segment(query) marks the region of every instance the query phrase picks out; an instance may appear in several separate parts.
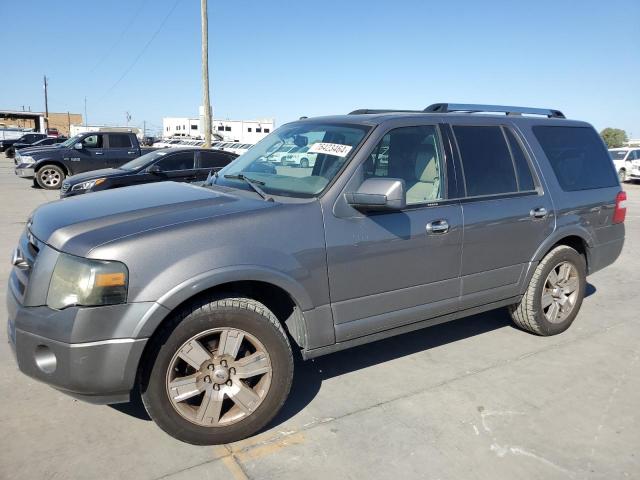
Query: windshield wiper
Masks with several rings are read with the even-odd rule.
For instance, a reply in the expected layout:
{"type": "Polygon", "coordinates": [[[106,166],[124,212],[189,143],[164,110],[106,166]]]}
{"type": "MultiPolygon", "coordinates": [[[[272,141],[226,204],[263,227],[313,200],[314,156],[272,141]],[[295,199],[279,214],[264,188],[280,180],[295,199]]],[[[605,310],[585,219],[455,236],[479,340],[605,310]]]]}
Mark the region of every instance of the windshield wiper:
{"type": "Polygon", "coordinates": [[[247,177],[244,174],[240,173],[238,174],[228,174],[224,175],[224,178],[231,179],[237,179],[245,181],[258,195],[266,201],[272,202],[275,200],[261,189],[259,185],[265,185],[265,182],[247,177]]]}

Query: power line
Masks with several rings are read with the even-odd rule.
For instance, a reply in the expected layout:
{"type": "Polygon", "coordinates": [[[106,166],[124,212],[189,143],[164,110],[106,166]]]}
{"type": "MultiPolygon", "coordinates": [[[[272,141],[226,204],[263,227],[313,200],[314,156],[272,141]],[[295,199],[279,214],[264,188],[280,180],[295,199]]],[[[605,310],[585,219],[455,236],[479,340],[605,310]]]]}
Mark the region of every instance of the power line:
{"type": "Polygon", "coordinates": [[[89,74],[92,74],[114,50],[116,46],[118,46],[121,41],[132,26],[137,18],[140,14],[148,1],[149,0],[142,0],[138,8],[128,23],[125,27],[121,32],[117,39],[111,46],[104,55],[101,55],[99,60],[89,72],[89,74]]]}
{"type": "Polygon", "coordinates": [[[134,60],[115,83],[110,87],[100,99],[99,101],[103,100],[111,93],[133,68],[162,29],[166,22],[173,12],[177,6],[182,0],[176,0],[172,7],[162,21],[158,28],[144,46],[140,53],[136,56],[134,60]]]}

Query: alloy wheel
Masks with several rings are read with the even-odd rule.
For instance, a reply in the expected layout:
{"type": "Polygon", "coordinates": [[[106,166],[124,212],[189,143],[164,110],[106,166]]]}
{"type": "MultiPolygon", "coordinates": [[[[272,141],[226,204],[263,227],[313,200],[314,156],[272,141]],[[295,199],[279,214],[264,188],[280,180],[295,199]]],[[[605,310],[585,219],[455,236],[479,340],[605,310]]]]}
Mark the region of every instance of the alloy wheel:
{"type": "Polygon", "coordinates": [[[216,328],[201,333],[186,341],[174,355],[169,365],[166,377],[166,391],[172,406],[183,418],[197,425],[207,427],[223,427],[241,421],[256,411],[266,397],[271,383],[272,371],[270,356],[261,342],[256,338],[243,330],[231,328],[216,328]]]}
{"type": "Polygon", "coordinates": [[[541,301],[541,305],[545,316],[548,321],[552,323],[560,323],[570,315],[574,308],[578,298],[579,288],[579,281],[578,270],[572,263],[566,262],[561,262],[550,271],[545,281],[541,301]]]}
{"type": "Polygon", "coordinates": [[[43,184],[49,187],[55,187],[59,185],[61,181],[61,175],[57,170],[49,168],[45,168],[38,173],[38,174],[43,184]]]}

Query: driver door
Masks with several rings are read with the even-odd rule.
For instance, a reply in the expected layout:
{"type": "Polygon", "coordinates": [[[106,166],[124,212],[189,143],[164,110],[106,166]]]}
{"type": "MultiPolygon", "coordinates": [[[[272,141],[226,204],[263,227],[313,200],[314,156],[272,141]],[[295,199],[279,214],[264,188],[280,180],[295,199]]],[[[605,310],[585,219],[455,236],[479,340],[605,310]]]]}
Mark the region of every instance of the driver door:
{"type": "MultiPolygon", "coordinates": [[[[407,204],[404,210],[362,213],[347,205],[343,195],[339,198],[333,211],[325,211],[325,226],[331,303],[335,327],[336,341],[341,342],[454,312],[459,306],[462,241],[462,213],[460,203],[447,201],[446,158],[438,127],[434,124],[394,128],[386,132],[346,186],[345,191],[355,191],[365,179],[375,177],[404,180],[407,204]]],[[[317,162],[313,170],[320,168],[317,162]]]]}
{"type": "Polygon", "coordinates": [[[73,149],[70,155],[70,159],[73,164],[73,174],[96,170],[104,168],[108,168],[108,162],[104,152],[104,139],[105,135],[101,134],[95,134],[85,137],[82,141],[82,149],[73,149]]]}

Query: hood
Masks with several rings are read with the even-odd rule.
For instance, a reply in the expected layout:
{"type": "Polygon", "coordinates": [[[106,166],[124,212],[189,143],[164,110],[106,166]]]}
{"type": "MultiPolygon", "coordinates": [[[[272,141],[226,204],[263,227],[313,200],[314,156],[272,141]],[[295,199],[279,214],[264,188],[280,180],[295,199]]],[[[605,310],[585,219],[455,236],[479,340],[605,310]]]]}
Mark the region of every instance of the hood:
{"type": "Polygon", "coordinates": [[[109,168],[105,169],[95,170],[77,174],[72,176],[65,179],[65,183],[67,183],[70,185],[74,185],[82,182],[99,178],[108,177],[121,176],[131,174],[135,172],[118,169],[109,168]]]}
{"type": "Polygon", "coordinates": [[[30,231],[38,239],[54,248],[74,255],[85,256],[94,248],[100,245],[147,231],[203,220],[225,215],[242,213],[276,206],[276,203],[226,193],[182,183],[169,182],[148,184],[108,190],[57,201],[44,205],[35,210],[30,221],[30,231]]]}
{"type": "Polygon", "coordinates": [[[60,150],[61,146],[49,145],[50,146],[34,147],[29,147],[20,149],[19,152],[21,156],[32,156],[36,154],[39,156],[42,154],[46,154],[60,150]]]}

